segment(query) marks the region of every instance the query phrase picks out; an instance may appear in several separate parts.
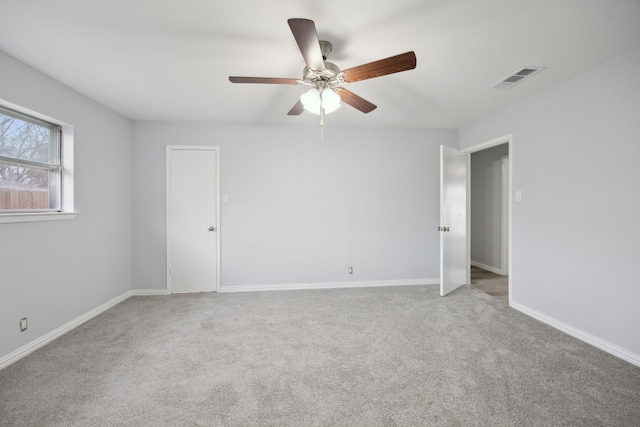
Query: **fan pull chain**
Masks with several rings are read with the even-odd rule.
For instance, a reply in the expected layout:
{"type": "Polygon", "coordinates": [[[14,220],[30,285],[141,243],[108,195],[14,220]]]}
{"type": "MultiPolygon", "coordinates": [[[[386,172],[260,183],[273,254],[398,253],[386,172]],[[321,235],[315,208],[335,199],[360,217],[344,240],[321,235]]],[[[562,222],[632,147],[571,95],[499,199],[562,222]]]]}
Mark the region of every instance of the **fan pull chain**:
{"type": "Polygon", "coordinates": [[[324,115],[325,111],[323,105],[323,91],[319,91],[320,99],[320,122],[321,138],[321,142],[324,142],[324,115]]]}

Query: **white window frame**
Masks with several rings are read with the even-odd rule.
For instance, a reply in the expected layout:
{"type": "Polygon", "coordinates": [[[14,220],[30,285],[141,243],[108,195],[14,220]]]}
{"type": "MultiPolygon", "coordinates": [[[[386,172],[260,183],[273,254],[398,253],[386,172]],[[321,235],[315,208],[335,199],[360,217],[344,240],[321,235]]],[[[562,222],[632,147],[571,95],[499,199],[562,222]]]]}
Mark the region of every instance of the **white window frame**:
{"type": "Polygon", "coordinates": [[[80,213],[75,211],[74,206],[74,182],[73,178],[74,162],[73,150],[74,142],[74,127],[69,124],[36,112],[4,100],[0,99],[0,106],[7,109],[32,118],[53,124],[60,127],[61,131],[60,151],[60,159],[62,167],[60,174],[60,180],[59,211],[27,212],[14,212],[0,213],[0,224],[7,223],[15,223],[48,221],[69,220],[74,218],[80,213]]]}

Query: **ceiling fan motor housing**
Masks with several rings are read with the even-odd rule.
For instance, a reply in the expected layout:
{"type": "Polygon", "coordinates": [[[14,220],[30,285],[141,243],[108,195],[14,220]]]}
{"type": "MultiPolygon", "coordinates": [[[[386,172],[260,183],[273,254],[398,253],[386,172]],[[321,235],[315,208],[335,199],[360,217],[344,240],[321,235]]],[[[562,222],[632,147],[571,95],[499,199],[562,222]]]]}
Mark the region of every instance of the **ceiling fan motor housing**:
{"type": "Polygon", "coordinates": [[[341,72],[339,68],[335,64],[325,61],[324,63],[325,69],[319,72],[311,70],[307,67],[304,68],[303,73],[303,81],[308,84],[315,85],[319,81],[324,81],[330,84],[338,84],[337,76],[341,72]]]}

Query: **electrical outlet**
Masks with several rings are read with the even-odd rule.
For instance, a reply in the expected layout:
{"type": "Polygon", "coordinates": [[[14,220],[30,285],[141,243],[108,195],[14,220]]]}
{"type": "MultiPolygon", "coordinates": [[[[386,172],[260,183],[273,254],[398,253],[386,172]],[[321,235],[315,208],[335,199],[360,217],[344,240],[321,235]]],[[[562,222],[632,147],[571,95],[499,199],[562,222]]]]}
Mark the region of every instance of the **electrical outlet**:
{"type": "Polygon", "coordinates": [[[348,269],[349,274],[353,274],[353,267],[349,267],[349,271],[348,269]]]}
{"type": "Polygon", "coordinates": [[[22,318],[20,321],[20,330],[21,332],[27,330],[27,318],[22,318]]]}

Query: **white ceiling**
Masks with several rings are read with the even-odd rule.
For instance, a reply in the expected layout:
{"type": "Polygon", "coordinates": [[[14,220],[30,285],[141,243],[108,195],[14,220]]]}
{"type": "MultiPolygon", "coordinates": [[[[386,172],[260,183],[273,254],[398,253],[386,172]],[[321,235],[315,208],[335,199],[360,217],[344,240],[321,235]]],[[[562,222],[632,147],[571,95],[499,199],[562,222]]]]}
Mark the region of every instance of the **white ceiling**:
{"type": "Polygon", "coordinates": [[[295,0],[0,0],[0,49],[125,116],[135,120],[200,121],[275,124],[317,123],[317,117],[307,113],[293,118],[286,114],[305,89],[301,86],[231,84],[228,75],[301,78],[304,62],[286,21],[289,17],[314,19],[320,39],[330,40],[335,49],[328,59],[343,69],[413,50],[417,57],[417,69],[347,85],[349,89],[379,107],[366,115],[346,105],[326,118],[327,125],[457,128],[589,68],[624,51],[640,46],[640,0],[338,0],[309,1],[295,0]],[[489,90],[490,86],[523,66],[545,66],[549,68],[509,90],[489,90]]]}

